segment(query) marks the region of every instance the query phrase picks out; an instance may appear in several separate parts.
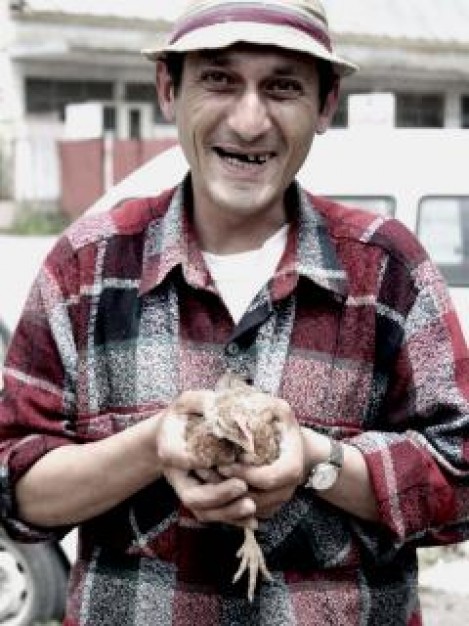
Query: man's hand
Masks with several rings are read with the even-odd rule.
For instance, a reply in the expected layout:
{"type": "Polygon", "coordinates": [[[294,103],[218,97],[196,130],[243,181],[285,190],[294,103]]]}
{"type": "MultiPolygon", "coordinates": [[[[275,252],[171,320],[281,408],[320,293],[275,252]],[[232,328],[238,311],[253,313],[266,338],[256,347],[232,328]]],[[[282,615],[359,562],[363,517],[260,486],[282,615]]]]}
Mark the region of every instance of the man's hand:
{"type": "Polygon", "coordinates": [[[237,478],[225,479],[211,471],[206,471],[195,473],[175,468],[169,468],[164,471],[164,475],[175,491],[183,505],[190,511],[198,521],[206,523],[213,522],[220,522],[244,527],[248,526],[254,530],[257,526],[254,516],[256,512],[256,505],[248,493],[248,488],[246,482],[237,478]]]}
{"type": "MultiPolygon", "coordinates": [[[[237,478],[225,478],[206,467],[204,461],[194,455],[187,446],[186,433],[187,422],[193,415],[202,413],[207,393],[213,393],[205,390],[183,392],[158,418],[156,441],[157,451],[163,474],[176,493],[181,502],[194,516],[199,522],[220,522],[243,526],[255,513],[255,505],[251,497],[247,497],[248,488],[246,482],[237,478]]],[[[248,524],[254,528],[256,524],[254,519],[248,524]]]]}
{"type": "Polygon", "coordinates": [[[203,462],[192,454],[187,446],[186,433],[186,426],[192,415],[203,413],[203,404],[206,394],[211,392],[205,390],[184,392],[165,409],[162,413],[157,416],[158,422],[156,429],[156,447],[158,460],[164,472],[165,468],[177,468],[187,470],[197,469],[203,467],[203,462]]]}

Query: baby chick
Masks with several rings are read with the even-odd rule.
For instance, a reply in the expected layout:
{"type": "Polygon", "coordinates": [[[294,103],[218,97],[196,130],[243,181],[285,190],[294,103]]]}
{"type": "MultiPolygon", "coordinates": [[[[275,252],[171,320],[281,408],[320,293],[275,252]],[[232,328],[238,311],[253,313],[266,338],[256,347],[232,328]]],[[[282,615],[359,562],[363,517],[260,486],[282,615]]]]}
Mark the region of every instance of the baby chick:
{"type": "MultiPolygon", "coordinates": [[[[188,448],[208,467],[215,467],[236,462],[258,465],[271,463],[279,456],[280,436],[279,421],[273,411],[272,401],[271,397],[248,384],[236,374],[228,373],[223,375],[217,384],[214,392],[209,392],[205,398],[203,415],[192,416],[188,423],[186,434],[188,448]]],[[[248,572],[248,599],[252,602],[259,569],[266,579],[273,580],[267,568],[264,556],[253,531],[247,524],[244,529],[245,540],[236,555],[242,561],[232,581],[236,583],[247,569],[248,572]]]]}

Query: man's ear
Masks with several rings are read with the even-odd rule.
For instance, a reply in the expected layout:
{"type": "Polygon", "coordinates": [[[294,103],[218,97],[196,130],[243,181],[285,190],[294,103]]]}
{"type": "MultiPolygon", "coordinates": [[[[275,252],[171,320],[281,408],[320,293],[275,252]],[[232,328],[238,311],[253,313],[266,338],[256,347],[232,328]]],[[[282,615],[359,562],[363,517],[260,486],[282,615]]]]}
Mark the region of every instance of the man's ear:
{"type": "Polygon", "coordinates": [[[333,117],[337,109],[339,100],[340,80],[338,76],[327,96],[323,107],[319,115],[316,131],[317,134],[324,134],[330,125],[333,117]]]}
{"type": "Polygon", "coordinates": [[[175,94],[173,81],[168,71],[166,64],[162,61],[156,61],[156,87],[159,104],[163,115],[166,121],[171,122],[175,120],[175,94]]]}

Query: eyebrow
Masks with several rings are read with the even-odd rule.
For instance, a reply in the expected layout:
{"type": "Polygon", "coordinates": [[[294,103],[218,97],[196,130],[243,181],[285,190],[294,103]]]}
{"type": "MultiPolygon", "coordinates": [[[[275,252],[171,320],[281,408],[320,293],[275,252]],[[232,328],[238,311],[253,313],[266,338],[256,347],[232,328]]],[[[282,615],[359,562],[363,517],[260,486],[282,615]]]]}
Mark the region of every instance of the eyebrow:
{"type": "MultiPolygon", "coordinates": [[[[232,53],[207,50],[204,50],[199,53],[200,58],[204,61],[218,67],[224,68],[233,65],[232,60],[232,53]]],[[[289,61],[285,61],[272,69],[272,75],[283,76],[287,76],[296,75],[301,72],[297,66],[289,61]]]]}
{"type": "Polygon", "coordinates": [[[198,53],[198,55],[202,60],[218,65],[223,66],[228,65],[230,61],[228,55],[225,53],[220,53],[219,51],[203,50],[198,53]]]}

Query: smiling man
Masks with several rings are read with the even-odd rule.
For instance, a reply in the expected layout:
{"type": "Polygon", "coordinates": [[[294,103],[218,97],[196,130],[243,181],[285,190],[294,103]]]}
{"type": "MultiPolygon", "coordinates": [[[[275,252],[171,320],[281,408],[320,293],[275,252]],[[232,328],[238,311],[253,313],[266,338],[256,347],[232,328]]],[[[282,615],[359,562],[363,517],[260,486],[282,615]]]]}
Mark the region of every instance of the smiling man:
{"type": "Polygon", "coordinates": [[[203,246],[214,252],[236,252],[259,248],[267,238],[287,222],[284,194],[307,155],[314,135],[325,131],[335,108],[338,90],[333,89],[328,95],[325,103],[319,104],[319,71],[307,54],[297,54],[277,48],[238,44],[223,50],[189,54],[185,61],[181,84],[175,93],[173,78],[162,60],[158,66],[158,85],[162,109],[168,119],[177,122],[181,144],[191,167],[195,225],[203,246]]]}
{"type": "Polygon", "coordinates": [[[468,354],[444,282],[418,242],[398,222],[309,195],[294,181],[316,135],[326,131],[336,108],[341,78],[357,68],[334,53],[324,10],[317,0],[191,0],[165,45],[144,52],[155,62],[158,98],[166,119],[175,122],[190,171],[178,187],[155,197],[124,202],[104,215],[86,218],[71,227],[48,257],[30,295],[7,358],[4,395],[0,405],[0,471],[4,522],[12,536],[33,540],[56,537],[77,524],[80,534],[80,554],[71,574],[66,626],[220,625],[321,626],[325,624],[418,626],[421,622],[417,588],[417,546],[458,541],[469,536],[469,453],[468,354]],[[226,371],[234,373],[273,397],[279,423],[279,458],[260,467],[242,463],[206,468],[187,445],[186,425],[203,411],[208,393],[226,371]],[[256,534],[273,579],[259,579],[252,603],[247,599],[244,581],[232,584],[242,527],[260,525],[256,534]]]}

